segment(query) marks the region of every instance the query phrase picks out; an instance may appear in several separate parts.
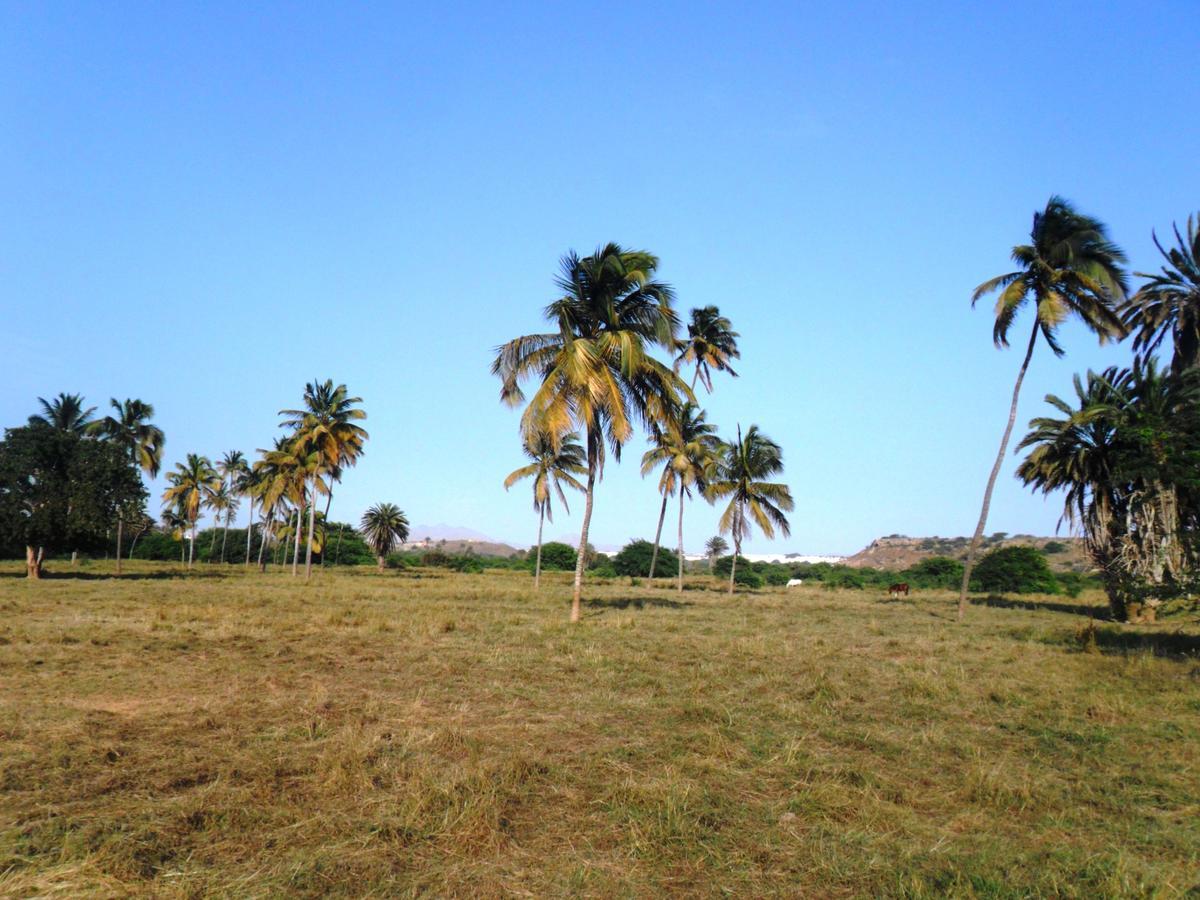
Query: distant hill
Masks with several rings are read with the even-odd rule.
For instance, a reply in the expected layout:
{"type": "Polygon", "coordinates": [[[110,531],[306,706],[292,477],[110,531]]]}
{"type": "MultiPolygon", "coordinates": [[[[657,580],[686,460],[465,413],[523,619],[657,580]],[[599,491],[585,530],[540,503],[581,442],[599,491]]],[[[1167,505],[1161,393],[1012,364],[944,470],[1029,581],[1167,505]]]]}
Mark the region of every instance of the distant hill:
{"type": "Polygon", "coordinates": [[[478,556],[509,557],[515,553],[520,552],[517,548],[501,542],[486,540],[462,540],[432,539],[427,541],[422,538],[404,543],[400,547],[400,551],[411,552],[419,552],[427,550],[440,550],[449,554],[458,554],[472,552],[478,556]]]}
{"type": "Polygon", "coordinates": [[[487,542],[502,543],[490,536],[467,527],[439,523],[437,524],[417,524],[410,527],[409,534],[414,542],[429,539],[434,540],[487,542]]]}
{"type": "MultiPolygon", "coordinates": [[[[853,567],[867,567],[894,570],[903,570],[926,558],[942,556],[964,561],[970,541],[967,537],[944,538],[940,537],[911,537],[903,535],[890,535],[877,539],[861,551],[844,560],[844,564],[853,567]]],[[[980,555],[996,548],[1012,546],[1033,546],[1045,552],[1050,568],[1056,571],[1086,572],[1093,568],[1085,550],[1084,542],[1081,538],[1063,537],[1039,537],[998,533],[983,539],[980,555]]]]}

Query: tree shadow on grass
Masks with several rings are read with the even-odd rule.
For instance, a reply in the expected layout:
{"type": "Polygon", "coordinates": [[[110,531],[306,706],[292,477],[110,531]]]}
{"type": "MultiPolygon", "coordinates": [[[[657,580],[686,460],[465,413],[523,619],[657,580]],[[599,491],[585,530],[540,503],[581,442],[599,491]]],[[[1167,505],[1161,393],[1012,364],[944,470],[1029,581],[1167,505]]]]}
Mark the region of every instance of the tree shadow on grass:
{"type": "MultiPolygon", "coordinates": [[[[215,571],[194,570],[190,572],[182,569],[150,572],[126,572],[119,576],[114,573],[100,573],[68,570],[58,571],[45,569],[38,581],[78,581],[125,580],[133,581],[148,580],[198,579],[211,579],[227,577],[232,574],[215,571]]],[[[22,570],[0,572],[0,578],[8,578],[26,580],[26,573],[22,570]]]]}
{"type": "Polygon", "coordinates": [[[678,609],[695,605],[690,601],[681,601],[662,598],[600,598],[595,599],[582,599],[582,605],[589,608],[598,609],[626,609],[632,607],[638,609],[642,609],[646,607],[656,607],[678,609]]]}
{"type": "Polygon", "coordinates": [[[969,601],[972,605],[999,608],[1059,612],[1089,617],[1095,619],[1109,619],[1111,615],[1108,605],[1089,605],[1040,600],[1015,599],[996,594],[990,594],[985,597],[968,597],[969,601]]]}
{"type": "Polygon", "coordinates": [[[1172,632],[1168,633],[1124,631],[1113,628],[1100,628],[1095,630],[1095,645],[1104,653],[1120,654],[1147,651],[1157,656],[1194,660],[1200,657],[1200,635],[1172,632]]]}

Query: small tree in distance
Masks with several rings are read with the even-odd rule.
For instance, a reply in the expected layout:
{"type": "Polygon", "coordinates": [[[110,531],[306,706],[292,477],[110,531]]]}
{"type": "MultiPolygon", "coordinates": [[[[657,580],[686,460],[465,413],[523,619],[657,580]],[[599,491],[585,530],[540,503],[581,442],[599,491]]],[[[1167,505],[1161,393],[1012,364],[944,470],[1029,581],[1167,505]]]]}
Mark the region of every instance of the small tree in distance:
{"type": "Polygon", "coordinates": [[[381,503],[369,508],[362,517],[360,525],[363,536],[375,554],[380,572],[384,571],[386,558],[396,545],[405,541],[409,533],[409,523],[407,517],[396,505],[389,503],[381,503]]]}

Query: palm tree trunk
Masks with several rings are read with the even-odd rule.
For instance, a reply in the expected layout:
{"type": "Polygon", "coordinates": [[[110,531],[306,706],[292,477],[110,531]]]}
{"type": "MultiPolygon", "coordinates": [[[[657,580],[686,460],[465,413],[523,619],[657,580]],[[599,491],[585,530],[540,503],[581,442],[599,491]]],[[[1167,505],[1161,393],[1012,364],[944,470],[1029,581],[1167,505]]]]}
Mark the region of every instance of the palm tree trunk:
{"type": "Polygon", "coordinates": [[[540,590],[540,577],[542,553],[543,527],[544,527],[545,509],[544,505],[540,508],[539,522],[539,526],[535,567],[535,590],[540,590]]]}
{"type": "Polygon", "coordinates": [[[996,460],[990,474],[985,490],[980,517],[967,552],[958,605],[958,621],[962,620],[965,613],[966,599],[975,556],[985,528],[994,486],[1001,468],[1016,417],[1020,390],[1034,349],[1038,332],[1038,322],[1035,316],[1034,325],[1029,341],[1026,353],[1017,377],[1013,392],[1008,420],[1000,445],[996,460]]]}
{"type": "Polygon", "coordinates": [[[40,550],[35,550],[33,545],[27,545],[26,550],[26,575],[27,579],[36,580],[40,579],[42,574],[41,557],[40,550]]]}
{"type": "MultiPolygon", "coordinates": [[[[340,546],[344,529],[344,522],[339,527],[338,539],[335,554],[335,566],[340,564],[340,546]]],[[[324,554],[322,558],[324,564],[324,554]]]]}
{"type": "Polygon", "coordinates": [[[298,504],[295,516],[295,529],[292,558],[292,573],[293,577],[298,576],[298,562],[300,541],[302,529],[301,525],[302,519],[302,513],[303,497],[299,506],[298,504]]]}
{"type": "Polygon", "coordinates": [[[261,572],[265,572],[266,568],[264,561],[264,554],[267,542],[267,537],[273,524],[273,512],[269,512],[260,535],[260,543],[258,557],[258,567],[261,572]]]}
{"type": "Polygon", "coordinates": [[[188,569],[192,568],[194,560],[194,553],[196,538],[196,524],[198,520],[193,520],[191,523],[191,532],[189,545],[187,565],[188,569]]]}
{"type": "Polygon", "coordinates": [[[668,496],[664,489],[663,499],[660,512],[649,572],[649,576],[652,580],[655,575],[657,558],[668,500],[668,496]]]}
{"type": "Polygon", "coordinates": [[[599,459],[598,442],[603,439],[599,429],[599,423],[593,421],[588,429],[588,477],[585,493],[585,505],[575,573],[570,623],[577,623],[581,617],[581,597],[583,573],[586,563],[586,555],[588,534],[593,507],[594,490],[599,459]]]}
{"type": "Polygon", "coordinates": [[[249,514],[247,530],[247,537],[245,561],[244,566],[248,567],[250,563],[251,551],[251,545],[253,533],[254,523],[253,515],[254,499],[253,495],[249,495],[249,514]]]}
{"type": "Polygon", "coordinates": [[[309,508],[308,539],[306,550],[306,565],[305,574],[306,580],[310,580],[312,572],[312,553],[314,536],[315,520],[316,484],[315,476],[312,483],[312,493],[309,508]]]}
{"type": "Polygon", "coordinates": [[[228,533],[232,512],[227,513],[225,525],[222,538],[222,548],[220,562],[224,565],[226,556],[226,549],[228,533]]]}
{"type": "Polygon", "coordinates": [[[681,594],[683,590],[684,558],[683,524],[684,512],[684,491],[681,484],[680,491],[680,503],[678,523],[678,590],[681,594]]]}
{"type": "MultiPolygon", "coordinates": [[[[329,520],[329,510],[331,505],[333,480],[331,476],[327,497],[327,501],[323,516],[323,533],[321,561],[321,568],[325,569],[327,553],[326,551],[327,545],[327,531],[329,520]]],[[[339,530],[339,550],[341,533],[339,530]]]]}
{"type": "MultiPolygon", "coordinates": [[[[217,534],[217,528],[214,526],[212,539],[210,542],[210,564],[215,561],[213,560],[217,534]]],[[[219,512],[216,519],[216,525],[219,526],[219,512]]]]}
{"type": "Polygon", "coordinates": [[[121,552],[122,548],[123,528],[123,516],[118,516],[118,522],[116,552],[116,574],[118,577],[122,574],[121,563],[122,557],[121,552]]]}
{"type": "Polygon", "coordinates": [[[734,547],[734,551],[731,563],[731,568],[728,594],[732,595],[734,591],[735,577],[738,556],[740,555],[740,525],[741,507],[739,506],[735,511],[733,527],[734,547]]]}

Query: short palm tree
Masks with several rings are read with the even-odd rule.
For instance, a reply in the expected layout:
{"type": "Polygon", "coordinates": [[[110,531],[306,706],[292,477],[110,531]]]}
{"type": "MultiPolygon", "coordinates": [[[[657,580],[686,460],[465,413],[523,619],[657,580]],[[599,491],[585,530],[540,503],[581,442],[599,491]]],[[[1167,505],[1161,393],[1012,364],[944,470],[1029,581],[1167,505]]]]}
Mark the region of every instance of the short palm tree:
{"type": "Polygon", "coordinates": [[[311,458],[307,466],[310,480],[309,541],[306,553],[306,578],[311,577],[316,497],[319,485],[327,497],[326,517],[332,497],[332,482],[340,480],[344,467],[355,465],[364,451],[364,445],[369,436],[367,431],[356,423],[367,418],[367,413],[356,405],[362,402],[361,397],[350,397],[345,383],[335,386],[331,378],[321,382],[316,381],[306,384],[303,409],[281,410],[279,414],[290,417],[281,422],[281,427],[293,428],[296,439],[302,442],[311,458]]]}
{"type": "Polygon", "coordinates": [[[533,478],[533,506],[539,517],[539,522],[535,568],[535,589],[540,589],[540,578],[544,522],[548,519],[553,522],[552,491],[556,493],[564,509],[569,510],[563,484],[581,492],[585,487],[573,476],[587,473],[585,452],[576,432],[570,432],[557,441],[545,432],[540,432],[523,442],[523,451],[532,462],[511,472],[504,481],[506,491],[518,481],[527,478],[533,478]]]}
{"type": "Polygon", "coordinates": [[[206,455],[188,454],[186,462],[177,464],[176,469],[167,476],[169,486],[163,495],[163,502],[178,506],[191,531],[191,545],[188,556],[188,568],[192,567],[194,559],[195,529],[202,507],[221,485],[221,478],[206,455]]]}
{"type": "Polygon", "coordinates": [[[794,501],[786,484],[764,480],[783,472],[782,452],[779,445],[760,432],[753,424],[743,437],[739,426],[736,442],[722,445],[714,473],[706,489],[711,500],[731,498],[719,521],[719,531],[733,535],[734,552],[730,574],[729,593],[734,591],[737,559],[741,552],[742,540],[751,533],[750,519],[754,521],[768,539],[773,539],[777,530],[785,537],[790,535],[790,525],[784,513],[794,509],[794,501]]]}
{"type": "Polygon", "coordinates": [[[1008,335],[1019,311],[1032,301],[1035,313],[1027,348],[1014,387],[1008,421],[986,486],[980,517],[967,552],[957,614],[961,620],[965,611],[966,595],[974,560],[987,520],[991,498],[1016,418],[1020,389],[1040,333],[1056,356],[1064,355],[1056,337],[1059,326],[1074,314],[1103,342],[1125,334],[1115,308],[1126,296],[1125,274],[1120,265],[1126,260],[1121,250],[1108,239],[1106,227],[1099,220],[1079,213],[1068,201],[1053,195],[1043,211],[1034,213],[1030,244],[1014,246],[1011,256],[1020,268],[982,283],[973,292],[972,305],[989,292],[999,291],[993,330],[994,344],[1000,348],[1008,347],[1008,335]]]}
{"type": "MultiPolygon", "coordinates": [[[[89,423],[86,427],[88,433],[95,434],[123,448],[132,462],[151,478],[156,477],[160,469],[165,439],[162,430],[150,422],[154,415],[154,406],[137,399],[128,399],[119,403],[116,398],[110,398],[110,406],[117,413],[89,423]]],[[[118,515],[116,558],[116,574],[121,576],[124,515],[118,515]]],[[[130,555],[134,551],[131,544],[130,555]]]]}
{"type": "Polygon", "coordinates": [[[671,287],[654,279],[659,259],[645,251],[628,251],[611,242],[585,258],[569,252],[562,260],[556,284],[563,294],[547,306],[545,313],[555,331],[518,337],[499,347],[491,371],[502,380],[501,399],[509,405],[518,405],[526,398],[519,384],[532,377],[539,382],[521,419],[521,431],[526,440],[543,431],[557,441],[572,431],[582,432],[588,465],[584,507],[570,618],[573,623],[580,620],[582,583],[596,480],[602,476],[606,442],[618,461],[622,446],[634,435],[634,424],[658,422],[690,392],[670,367],[650,355],[655,346],[670,350],[676,346],[677,321],[671,287]]]}
{"type": "Polygon", "coordinates": [[[694,404],[688,403],[670,415],[660,428],[655,428],[652,434],[653,447],[643,455],[641,472],[644,477],[661,464],[662,470],[658,485],[663,499],[651,560],[650,577],[654,577],[668,496],[674,496],[678,491],[680,499],[679,522],[679,562],[678,583],[681,591],[683,562],[682,539],[682,526],[685,497],[691,495],[693,489],[703,492],[706,475],[714,465],[720,446],[713,427],[706,422],[706,413],[694,404]]]}
{"type": "Polygon", "coordinates": [[[1169,333],[1172,338],[1174,351],[1171,363],[1171,371],[1177,375],[1200,364],[1200,216],[1195,220],[1189,215],[1185,238],[1175,225],[1174,230],[1178,246],[1166,250],[1154,234],[1155,245],[1167,262],[1158,275],[1137,273],[1139,277],[1148,279],[1126,305],[1122,316],[1124,324],[1134,335],[1134,349],[1146,355],[1153,353],[1169,333]]]}
{"type": "Polygon", "coordinates": [[[406,516],[396,505],[389,503],[381,503],[369,508],[362,517],[360,525],[363,536],[376,554],[380,573],[384,570],[386,558],[396,545],[405,542],[409,534],[409,522],[406,516]]]}
{"type": "Polygon", "coordinates": [[[729,546],[723,537],[717,535],[709,539],[705,545],[705,551],[709,561],[710,573],[715,566],[716,559],[728,552],[729,546]]]}
{"type": "Polygon", "coordinates": [[[181,564],[186,561],[185,555],[186,551],[185,543],[188,521],[180,507],[178,504],[162,510],[161,519],[164,530],[174,539],[180,541],[181,547],[181,564]]]}
{"type": "Polygon", "coordinates": [[[1190,512],[1182,502],[1176,483],[1194,478],[1194,462],[1188,454],[1172,459],[1167,438],[1173,427],[1196,434],[1195,417],[1200,405],[1200,377],[1170,377],[1159,372],[1153,358],[1128,369],[1109,368],[1099,374],[1089,371],[1085,380],[1075,376],[1076,405],[1050,394],[1045,399],[1062,417],[1037,417],[1030,422],[1031,429],[1016,449],[1033,448],[1017,469],[1018,478],[1041,493],[1064,492],[1063,519],[1082,529],[1089,551],[1103,578],[1115,616],[1125,618],[1132,583],[1159,586],[1167,579],[1179,579],[1186,567],[1186,547],[1181,539],[1183,518],[1190,512]]]}
{"type": "Polygon", "coordinates": [[[92,424],[95,407],[84,408],[82,395],[61,393],[51,401],[38,397],[42,412],[29,417],[29,425],[45,425],[60,431],[68,432],[81,436],[87,433],[92,424]]]}
{"type": "Polygon", "coordinates": [[[730,364],[730,360],[741,358],[737,343],[738,333],[733,330],[729,319],[720,315],[718,306],[710,305],[691,310],[691,320],[688,326],[688,337],[681,345],[681,352],[675,363],[676,371],[686,364],[696,366],[690,387],[694,390],[698,379],[702,382],[708,392],[712,392],[711,370],[726,371],[733,377],[738,377],[730,364]]]}

